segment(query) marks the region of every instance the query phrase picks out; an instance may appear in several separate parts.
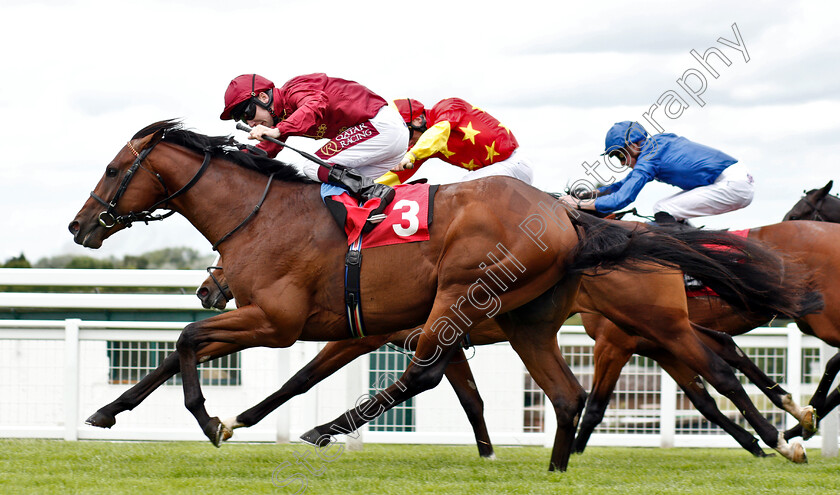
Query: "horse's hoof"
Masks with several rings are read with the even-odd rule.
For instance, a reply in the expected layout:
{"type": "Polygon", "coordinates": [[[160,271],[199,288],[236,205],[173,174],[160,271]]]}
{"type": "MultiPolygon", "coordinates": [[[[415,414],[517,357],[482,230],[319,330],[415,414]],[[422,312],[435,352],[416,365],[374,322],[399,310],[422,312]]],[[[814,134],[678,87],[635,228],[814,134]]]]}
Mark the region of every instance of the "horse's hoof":
{"type": "Polygon", "coordinates": [[[221,434],[222,436],[221,441],[223,442],[229,440],[233,435],[233,430],[222,424],[221,428],[221,434]]]}
{"type": "Polygon", "coordinates": [[[495,454],[496,453],[492,453],[488,455],[485,455],[479,456],[483,459],[491,461],[495,461],[497,458],[495,454]]]}
{"type": "Polygon", "coordinates": [[[203,429],[205,435],[209,438],[211,442],[215,447],[219,448],[223,439],[223,432],[224,428],[221,422],[218,417],[213,417],[207,424],[203,429]]]}
{"type": "Polygon", "coordinates": [[[330,435],[320,434],[316,427],[303,434],[300,438],[304,441],[304,442],[314,446],[321,447],[327,446],[331,442],[330,435]]]}
{"type": "Polygon", "coordinates": [[[98,411],[86,419],[85,423],[92,426],[103,428],[111,428],[116,422],[115,416],[98,411]]]}
{"type": "Polygon", "coordinates": [[[797,442],[790,443],[792,454],[791,461],[798,464],[803,464],[808,462],[806,452],[804,447],[801,443],[797,442]]]}
{"type": "Polygon", "coordinates": [[[809,433],[812,437],[818,430],[818,418],[815,410],[812,406],[808,405],[808,406],[803,407],[803,413],[801,418],[800,423],[803,429],[803,433],[809,433]]]}

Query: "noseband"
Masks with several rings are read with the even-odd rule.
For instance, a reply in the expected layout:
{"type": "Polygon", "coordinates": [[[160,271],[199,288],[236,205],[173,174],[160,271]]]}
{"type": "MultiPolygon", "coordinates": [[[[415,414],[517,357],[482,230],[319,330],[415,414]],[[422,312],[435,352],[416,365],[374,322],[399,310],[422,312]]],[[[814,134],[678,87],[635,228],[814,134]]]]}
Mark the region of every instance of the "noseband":
{"type": "Polygon", "coordinates": [[[226,294],[230,291],[228,283],[222,284],[218,279],[213,272],[215,270],[223,270],[222,266],[208,266],[206,269],[209,275],[209,277],[215,284],[219,291],[219,293],[212,302],[214,306],[221,298],[228,299],[226,294]]]}
{"type": "Polygon", "coordinates": [[[151,221],[157,221],[162,220],[174,214],[174,209],[162,215],[152,215],[156,209],[189,190],[201,177],[210,163],[211,154],[206,150],[202,165],[190,181],[178,191],[155,203],[146,210],[139,212],[130,212],[125,215],[118,215],[116,211],[117,204],[126,191],[129,183],[134,176],[138,168],[143,168],[156,177],[163,188],[165,194],[170,194],[161,176],[146,167],[142,167],[142,163],[161,140],[157,140],[149,147],[138,152],[129,141],[126,145],[136,158],[124,176],[112,200],[107,202],[92,191],[90,196],[107,208],[98,215],[99,223],[106,228],[110,228],[119,223],[129,228],[134,221],[142,221],[147,224],[151,221]]]}

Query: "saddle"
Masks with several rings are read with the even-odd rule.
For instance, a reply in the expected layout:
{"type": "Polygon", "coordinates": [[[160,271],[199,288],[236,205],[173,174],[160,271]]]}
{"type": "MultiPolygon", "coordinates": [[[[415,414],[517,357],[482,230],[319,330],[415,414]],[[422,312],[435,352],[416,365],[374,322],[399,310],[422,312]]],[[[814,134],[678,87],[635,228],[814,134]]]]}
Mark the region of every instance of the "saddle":
{"type": "Polygon", "coordinates": [[[361,299],[360,275],[362,259],[361,249],[403,243],[429,240],[429,227],[432,223],[434,198],[438,186],[423,183],[394,186],[395,198],[378,214],[377,209],[381,206],[378,198],[371,199],[362,203],[357,201],[344,190],[335,186],[324,184],[320,187],[324,202],[337,224],[347,234],[348,244],[348,251],[345,257],[345,306],[350,336],[354,338],[361,338],[365,336],[361,299]]]}

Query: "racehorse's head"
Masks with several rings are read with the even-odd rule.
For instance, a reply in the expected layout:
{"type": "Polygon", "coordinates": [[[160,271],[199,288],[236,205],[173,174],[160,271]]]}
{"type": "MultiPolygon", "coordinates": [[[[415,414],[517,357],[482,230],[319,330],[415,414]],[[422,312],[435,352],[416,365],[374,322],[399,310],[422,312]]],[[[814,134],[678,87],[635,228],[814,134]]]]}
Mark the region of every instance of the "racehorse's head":
{"type": "Polygon", "coordinates": [[[227,304],[233,297],[233,296],[223,272],[223,268],[220,264],[220,258],[217,258],[213,265],[207,268],[209,275],[199,287],[196,291],[196,296],[201,300],[202,306],[206,309],[215,308],[219,310],[224,310],[227,304]]]}
{"type": "Polygon", "coordinates": [[[149,214],[159,205],[158,201],[167,196],[166,186],[158,173],[154,171],[150,164],[149,155],[162,138],[166,130],[178,124],[172,121],[163,121],[151,125],[138,132],[117,154],[107,166],[103,175],[88,199],[68,227],[76,243],[94,249],[99,248],[104,240],[123,228],[130,226],[133,221],[140,220],[146,221],[156,219],[149,214]]]}
{"type": "Polygon", "coordinates": [[[812,220],[821,221],[840,222],[840,199],[828,195],[833,185],[833,180],[827,183],[823,188],[815,189],[805,192],[805,194],[784,217],[783,221],[796,220],[812,220]]]}

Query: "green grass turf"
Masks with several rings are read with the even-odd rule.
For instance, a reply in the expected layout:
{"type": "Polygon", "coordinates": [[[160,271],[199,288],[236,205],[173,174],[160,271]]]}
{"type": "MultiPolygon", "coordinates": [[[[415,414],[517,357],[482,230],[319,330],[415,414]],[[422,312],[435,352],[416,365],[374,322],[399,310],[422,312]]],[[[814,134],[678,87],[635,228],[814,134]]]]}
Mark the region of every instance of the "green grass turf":
{"type": "Polygon", "coordinates": [[[572,493],[588,495],[602,493],[643,495],[685,493],[719,494],[730,493],[759,494],[763,493],[804,494],[840,493],[840,459],[823,459],[817,451],[811,451],[809,465],[793,465],[778,456],[759,460],[739,449],[589,448],[585,454],[573,456],[567,473],[547,473],[549,449],[531,447],[497,447],[497,461],[480,460],[474,447],[456,446],[365,445],[362,452],[339,452],[334,445],[327,453],[338,455],[330,463],[319,458],[313,447],[301,444],[226,444],[219,450],[206,443],[180,442],[149,442],[119,443],[0,439],[0,494],[52,493],[129,494],[195,493],[199,494],[304,493],[298,480],[280,488],[272,484],[272,473],[277,483],[297,473],[307,482],[305,494],[429,494],[572,493]],[[298,462],[297,458],[305,458],[314,474],[298,462]]]}

